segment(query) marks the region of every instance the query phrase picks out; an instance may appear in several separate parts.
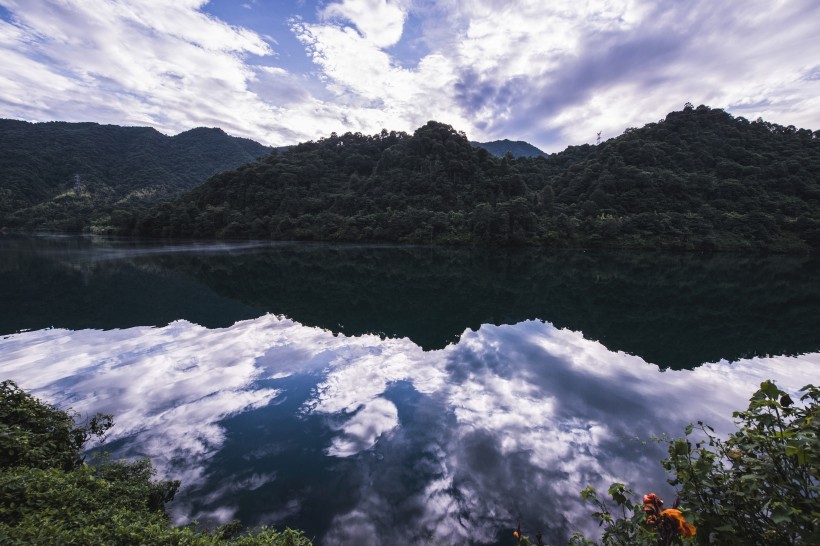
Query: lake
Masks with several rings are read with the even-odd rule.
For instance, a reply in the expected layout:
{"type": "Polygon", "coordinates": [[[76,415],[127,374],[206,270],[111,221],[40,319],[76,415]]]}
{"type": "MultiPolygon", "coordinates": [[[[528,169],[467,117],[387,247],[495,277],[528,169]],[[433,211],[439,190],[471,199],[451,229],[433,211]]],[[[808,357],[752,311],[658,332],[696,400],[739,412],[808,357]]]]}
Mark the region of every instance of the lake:
{"type": "Polygon", "coordinates": [[[85,413],[113,412],[116,424],[101,447],[119,456],[150,456],[163,475],[183,480],[183,487],[171,507],[174,520],[213,523],[238,518],[247,523],[304,528],[319,544],[506,543],[519,522],[529,535],[538,530],[555,546],[575,530],[595,531],[578,492],[589,483],[604,489],[611,481],[623,481],[636,490],[674,498],[659,463],[665,449],[648,439],[653,435],[680,434],[687,423],[701,418],[725,433],[731,429],[731,410],[742,408],[761,381],[771,378],[791,392],[816,379],[820,358],[820,261],[817,257],[368,246],[254,242],[241,243],[157,242],[54,236],[1,236],[0,251],[0,374],[50,402],[85,413]]]}

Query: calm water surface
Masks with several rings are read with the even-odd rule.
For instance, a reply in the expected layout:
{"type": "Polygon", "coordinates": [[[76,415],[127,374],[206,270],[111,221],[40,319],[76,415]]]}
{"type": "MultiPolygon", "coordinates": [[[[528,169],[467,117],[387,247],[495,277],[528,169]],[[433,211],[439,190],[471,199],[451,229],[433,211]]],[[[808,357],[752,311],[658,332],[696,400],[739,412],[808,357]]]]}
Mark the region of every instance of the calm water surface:
{"type": "Polygon", "coordinates": [[[820,350],[820,259],[810,256],[564,251],[504,250],[252,243],[241,244],[199,243],[168,245],[86,238],[0,238],[0,334],[51,327],[108,329],[147,325],[162,326],[180,318],[214,329],[273,312],[307,325],[355,336],[365,333],[408,338],[428,351],[457,341],[466,328],[476,330],[483,324],[513,324],[533,318],[580,332],[612,349],[635,354],[662,367],[687,368],[709,361],[767,355],[797,354],[820,350]]]}
{"type": "Polygon", "coordinates": [[[185,485],[173,507],[175,520],[223,521],[236,517],[251,525],[263,523],[304,528],[322,544],[428,543],[503,543],[519,519],[530,534],[541,528],[555,545],[589,523],[577,492],[587,484],[603,486],[614,480],[672,495],[657,462],[663,449],[640,442],[651,434],[678,433],[689,420],[704,419],[728,431],[730,410],[741,407],[759,382],[771,376],[791,390],[815,380],[820,360],[820,264],[816,257],[432,248],[252,243],[154,243],[90,238],[5,236],[0,245],[0,373],[53,402],[85,412],[108,411],[117,417],[106,448],[122,456],[150,455],[163,473],[181,478],[185,485]]]}

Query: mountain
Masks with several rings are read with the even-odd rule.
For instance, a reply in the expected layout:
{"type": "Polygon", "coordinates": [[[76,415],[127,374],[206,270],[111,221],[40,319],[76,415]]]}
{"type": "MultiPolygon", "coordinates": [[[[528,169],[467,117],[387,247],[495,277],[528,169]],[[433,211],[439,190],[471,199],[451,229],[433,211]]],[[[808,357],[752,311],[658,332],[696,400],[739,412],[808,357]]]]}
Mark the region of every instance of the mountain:
{"type": "Polygon", "coordinates": [[[295,145],[283,154],[271,154],[254,163],[219,174],[179,198],[144,211],[115,217],[112,228],[125,235],[254,238],[307,240],[502,245],[525,245],[708,250],[820,251],[820,132],[734,117],[719,109],[688,107],[598,145],[573,146],[547,157],[497,158],[484,149],[472,147],[462,132],[433,121],[410,134],[383,131],[375,136],[349,133],[295,145]]]}
{"type": "Polygon", "coordinates": [[[469,143],[475,147],[483,148],[495,156],[502,157],[510,152],[514,157],[532,157],[547,156],[547,154],[531,144],[524,141],[511,141],[507,139],[503,139],[484,143],[472,141],[469,143]]]}
{"type": "Polygon", "coordinates": [[[271,149],[248,139],[231,137],[219,129],[197,128],[169,137],[151,128],[62,122],[32,123],[2,118],[0,122],[0,227],[78,231],[109,222],[109,215],[164,200],[194,187],[216,173],[242,165],[269,153],[271,149]]]}

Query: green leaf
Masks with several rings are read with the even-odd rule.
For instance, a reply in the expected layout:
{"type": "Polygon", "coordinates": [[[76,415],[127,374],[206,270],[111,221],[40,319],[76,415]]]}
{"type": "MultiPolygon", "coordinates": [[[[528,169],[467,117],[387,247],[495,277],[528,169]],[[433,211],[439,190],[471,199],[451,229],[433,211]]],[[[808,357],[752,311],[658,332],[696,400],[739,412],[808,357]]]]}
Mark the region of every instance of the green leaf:
{"type": "Polygon", "coordinates": [[[761,383],[760,392],[765,395],[768,399],[775,400],[782,393],[772,381],[768,380],[761,383]]]}
{"type": "Polygon", "coordinates": [[[585,502],[591,498],[595,498],[597,497],[597,493],[594,487],[588,485],[585,489],[580,492],[582,498],[585,502]]]}
{"type": "Polygon", "coordinates": [[[787,445],[785,446],[784,451],[787,456],[792,456],[797,458],[799,464],[805,464],[806,459],[806,455],[805,448],[794,441],[789,441],[787,445]]]}
{"type": "Polygon", "coordinates": [[[791,512],[787,507],[781,504],[776,504],[773,508],[770,516],[772,521],[778,525],[787,522],[791,521],[792,517],[791,512]]]}

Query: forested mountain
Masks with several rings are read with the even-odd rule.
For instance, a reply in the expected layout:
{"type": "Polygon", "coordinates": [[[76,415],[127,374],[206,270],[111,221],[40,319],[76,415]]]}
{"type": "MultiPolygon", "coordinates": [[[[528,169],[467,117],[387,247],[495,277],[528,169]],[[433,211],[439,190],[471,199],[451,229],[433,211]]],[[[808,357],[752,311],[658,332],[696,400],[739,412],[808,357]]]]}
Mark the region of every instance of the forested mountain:
{"type": "Polygon", "coordinates": [[[137,207],[170,198],[201,183],[214,174],[252,161],[270,152],[268,148],[248,139],[231,137],[219,129],[196,128],[170,138],[151,128],[61,122],[33,123],[4,119],[0,123],[0,227],[77,231],[110,222],[107,215],[120,209],[132,210],[137,207]]]}
{"type": "Polygon", "coordinates": [[[512,141],[505,139],[483,143],[474,141],[470,143],[475,147],[479,147],[485,149],[495,156],[502,157],[510,153],[515,157],[535,157],[549,155],[531,144],[524,141],[512,141]]]}
{"type": "Polygon", "coordinates": [[[721,250],[820,251],[820,133],[735,117],[721,110],[687,105],[685,109],[595,146],[582,144],[545,157],[509,159],[472,147],[464,134],[438,122],[429,122],[411,135],[387,131],[371,136],[347,133],[296,145],[283,154],[272,154],[257,162],[218,175],[179,198],[144,213],[118,216],[116,227],[121,233],[160,237],[225,237],[339,241],[391,241],[419,243],[615,247],[721,250]]]}

